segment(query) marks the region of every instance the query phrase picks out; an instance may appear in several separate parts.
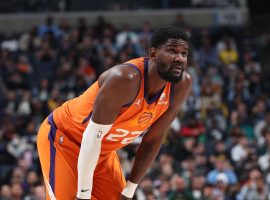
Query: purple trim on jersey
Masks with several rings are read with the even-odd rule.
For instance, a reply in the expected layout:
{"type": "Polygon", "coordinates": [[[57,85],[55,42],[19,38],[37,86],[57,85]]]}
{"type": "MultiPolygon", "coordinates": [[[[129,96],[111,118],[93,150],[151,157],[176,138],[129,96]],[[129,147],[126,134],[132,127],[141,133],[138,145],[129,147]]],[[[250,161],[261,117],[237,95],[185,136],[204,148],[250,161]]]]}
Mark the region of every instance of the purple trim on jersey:
{"type": "Polygon", "coordinates": [[[146,57],[144,60],[144,97],[148,104],[152,104],[153,102],[157,101],[160,96],[162,93],[166,85],[157,93],[151,98],[149,99],[147,95],[148,85],[147,86],[148,70],[148,60],[146,57]]]}
{"type": "Polygon", "coordinates": [[[82,124],[84,124],[88,121],[89,121],[92,115],[92,110],[89,115],[83,120],[82,124]]]}
{"type": "MultiPolygon", "coordinates": [[[[141,73],[137,66],[131,63],[124,63],[127,65],[138,71],[140,74],[141,77],[141,73]]],[[[123,107],[130,107],[128,106],[132,105],[136,98],[134,100],[122,106],[123,107]]]]}
{"type": "Polygon", "coordinates": [[[170,106],[174,101],[174,90],[175,84],[173,83],[171,83],[170,88],[170,106]]]}
{"type": "Polygon", "coordinates": [[[127,65],[131,67],[136,70],[141,74],[141,73],[138,67],[135,65],[131,63],[124,63],[127,65]]]}
{"type": "Polygon", "coordinates": [[[51,187],[54,193],[55,191],[55,161],[56,149],[54,145],[54,142],[56,134],[57,128],[54,122],[53,118],[53,114],[51,113],[48,117],[48,121],[51,126],[49,134],[48,133],[48,138],[50,142],[50,161],[49,178],[49,182],[51,187]]]}

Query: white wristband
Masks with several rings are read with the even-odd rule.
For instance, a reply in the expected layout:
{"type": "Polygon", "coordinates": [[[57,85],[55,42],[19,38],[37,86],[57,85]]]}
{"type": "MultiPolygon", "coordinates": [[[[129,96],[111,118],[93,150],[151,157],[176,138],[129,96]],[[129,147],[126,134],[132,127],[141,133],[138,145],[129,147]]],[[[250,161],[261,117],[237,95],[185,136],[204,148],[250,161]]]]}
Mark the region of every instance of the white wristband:
{"type": "Polygon", "coordinates": [[[126,197],[128,198],[132,198],[135,192],[138,185],[138,184],[133,183],[129,181],[128,181],[124,189],[121,194],[126,197]]]}

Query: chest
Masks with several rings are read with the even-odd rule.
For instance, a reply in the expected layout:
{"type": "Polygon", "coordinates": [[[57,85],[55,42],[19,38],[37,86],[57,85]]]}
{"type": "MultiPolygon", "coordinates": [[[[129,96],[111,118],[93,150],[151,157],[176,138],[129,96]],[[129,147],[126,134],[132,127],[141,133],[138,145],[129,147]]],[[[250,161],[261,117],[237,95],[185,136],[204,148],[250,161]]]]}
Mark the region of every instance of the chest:
{"type": "Polygon", "coordinates": [[[147,129],[168,109],[170,103],[170,99],[168,94],[164,92],[165,93],[162,93],[158,99],[150,104],[142,97],[136,99],[131,106],[121,113],[116,121],[115,126],[115,127],[119,128],[126,127],[124,128],[130,131],[143,131],[147,129]]]}

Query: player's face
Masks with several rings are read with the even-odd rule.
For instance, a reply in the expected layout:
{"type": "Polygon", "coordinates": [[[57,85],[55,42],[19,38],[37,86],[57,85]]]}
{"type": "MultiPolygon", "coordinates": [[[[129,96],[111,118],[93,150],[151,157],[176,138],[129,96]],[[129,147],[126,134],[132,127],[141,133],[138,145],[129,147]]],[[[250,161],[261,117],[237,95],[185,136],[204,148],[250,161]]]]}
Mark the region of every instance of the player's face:
{"type": "Polygon", "coordinates": [[[177,82],[181,81],[183,72],[184,71],[187,64],[188,58],[188,50],[189,50],[187,42],[181,39],[169,39],[166,43],[159,48],[157,54],[157,70],[159,75],[165,80],[169,82],[177,82]]]}

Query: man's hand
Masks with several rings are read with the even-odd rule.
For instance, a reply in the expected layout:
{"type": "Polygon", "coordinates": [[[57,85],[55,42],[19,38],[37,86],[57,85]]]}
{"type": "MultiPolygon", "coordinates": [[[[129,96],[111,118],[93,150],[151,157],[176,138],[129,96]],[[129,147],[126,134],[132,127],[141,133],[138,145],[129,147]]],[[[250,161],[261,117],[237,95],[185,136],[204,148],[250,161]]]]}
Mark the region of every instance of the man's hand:
{"type": "Polygon", "coordinates": [[[120,199],[121,200],[133,200],[130,198],[128,198],[124,196],[121,194],[120,199]]]}

